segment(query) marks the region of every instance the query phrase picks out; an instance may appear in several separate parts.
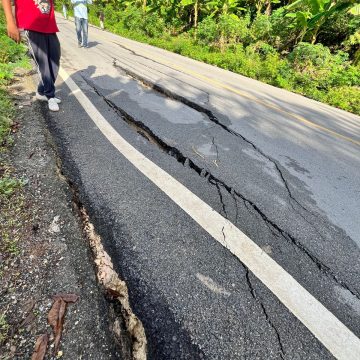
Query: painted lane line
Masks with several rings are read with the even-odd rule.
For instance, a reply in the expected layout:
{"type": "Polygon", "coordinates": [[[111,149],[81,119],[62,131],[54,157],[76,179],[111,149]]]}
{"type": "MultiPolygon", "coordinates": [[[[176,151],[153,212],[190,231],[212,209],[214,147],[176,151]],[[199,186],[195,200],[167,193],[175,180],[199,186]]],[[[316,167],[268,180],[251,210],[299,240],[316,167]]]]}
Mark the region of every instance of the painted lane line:
{"type": "Polygon", "coordinates": [[[170,175],[143,155],[131,145],[112,127],[80,89],[64,69],[60,68],[60,75],[71,91],[92,120],[103,134],[118,151],[136,168],[150,180],[215,239],[235,255],[264,285],[270,289],[273,293],[317,338],[336,358],[344,360],[358,360],[360,356],[360,339],[354,334],[277,263],[249,238],[231,223],[170,175]]]}

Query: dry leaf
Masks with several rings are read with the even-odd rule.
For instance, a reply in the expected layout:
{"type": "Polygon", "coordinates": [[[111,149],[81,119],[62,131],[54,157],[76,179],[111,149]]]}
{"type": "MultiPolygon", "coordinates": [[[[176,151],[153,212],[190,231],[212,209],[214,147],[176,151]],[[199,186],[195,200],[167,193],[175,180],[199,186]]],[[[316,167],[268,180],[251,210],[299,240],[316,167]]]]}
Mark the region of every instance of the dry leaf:
{"type": "Polygon", "coordinates": [[[52,306],[48,314],[48,323],[54,328],[56,327],[58,320],[58,316],[61,303],[61,299],[57,299],[52,306]]]}
{"type": "Polygon", "coordinates": [[[62,332],[65,315],[67,303],[75,303],[79,298],[79,296],[75,294],[58,294],[53,296],[53,298],[55,301],[53,305],[48,314],[48,322],[53,329],[54,337],[55,337],[54,344],[54,353],[57,354],[62,332]]]}
{"type": "Polygon", "coordinates": [[[79,295],[73,294],[60,294],[62,293],[53,296],[54,301],[55,300],[62,299],[67,303],[74,303],[79,299],[79,295]]]}
{"type": "Polygon", "coordinates": [[[47,348],[48,340],[48,335],[46,334],[42,334],[37,340],[35,346],[34,352],[32,356],[31,360],[43,360],[45,356],[47,348]]]}
{"type": "Polygon", "coordinates": [[[51,326],[52,326],[55,337],[54,346],[54,351],[55,355],[57,353],[60,342],[62,331],[64,319],[66,308],[66,303],[62,298],[58,298],[54,303],[48,315],[48,321],[51,326]]]}

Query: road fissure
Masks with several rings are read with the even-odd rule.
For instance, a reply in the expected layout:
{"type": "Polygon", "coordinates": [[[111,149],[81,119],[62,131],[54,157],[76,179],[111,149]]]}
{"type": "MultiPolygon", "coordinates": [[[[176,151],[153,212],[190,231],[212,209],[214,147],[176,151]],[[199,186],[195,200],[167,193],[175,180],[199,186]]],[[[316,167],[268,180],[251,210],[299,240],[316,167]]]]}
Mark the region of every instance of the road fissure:
{"type": "MultiPolygon", "coordinates": [[[[143,325],[140,320],[133,311],[131,306],[126,282],[120,278],[113,265],[111,257],[106,251],[103,245],[103,241],[91,221],[85,206],[80,199],[80,193],[78,188],[63,171],[63,167],[61,159],[58,155],[56,159],[57,175],[66,183],[71,191],[73,208],[77,212],[85,239],[88,241],[91,252],[98,285],[101,287],[108,305],[107,307],[109,323],[109,329],[113,338],[114,338],[116,347],[120,352],[124,360],[147,360],[147,339],[143,325]]],[[[44,118],[49,116],[48,111],[43,111],[44,118]]],[[[52,143],[55,153],[58,152],[52,143]]]]}
{"type": "Polygon", "coordinates": [[[252,240],[238,228],[222,216],[194,193],[138,150],[119,134],[111,124],[104,117],[84,93],[76,84],[65,70],[61,68],[60,74],[70,89],[72,94],[80,103],[91,119],[107,140],[136,168],[176,204],[182,209],[217,241],[223,245],[224,240],[220,230],[223,228],[232,253],[251,270],[254,275],[262,281],[278,298],[317,338],[332,354],[340,359],[355,359],[360,350],[360,339],[352,332],[332,313],[312,295],[281,266],[269,256],[252,240]]]}
{"type": "Polygon", "coordinates": [[[259,304],[263,314],[270,327],[272,328],[276,336],[279,348],[279,354],[281,359],[284,359],[285,353],[280,334],[278,330],[275,326],[273,322],[270,318],[263,302],[256,294],[255,288],[254,287],[250,279],[250,272],[248,268],[243,264],[242,264],[246,272],[245,276],[247,284],[249,288],[250,293],[255,302],[259,304]]]}
{"type": "MultiPolygon", "coordinates": [[[[209,120],[219,126],[228,133],[241,139],[248,144],[267,161],[272,163],[282,182],[283,183],[289,197],[291,206],[295,209],[292,202],[294,202],[302,209],[315,218],[318,217],[297,200],[293,195],[289,185],[282,172],[280,164],[262,151],[258,146],[241,134],[231,129],[227,126],[223,124],[213,112],[213,111],[202,106],[157,84],[155,84],[134,72],[121,66],[114,62],[113,65],[122,70],[126,74],[145,87],[151,88],[158,93],[170,99],[181,102],[183,104],[207,116],[209,120]]],[[[213,143],[216,148],[217,158],[218,160],[218,151],[217,147],[214,143],[214,138],[213,143]]]]}
{"type": "MultiPolygon", "coordinates": [[[[295,247],[309,259],[317,267],[320,272],[335,282],[335,283],[351,293],[355,297],[360,300],[360,296],[355,289],[351,288],[326,265],[294,236],[273,221],[251,200],[246,197],[239,191],[227,184],[222,180],[218,178],[208,170],[198,165],[191,159],[186,156],[177,148],[168,144],[157,135],[146,125],[142,122],[136,119],[105,96],[101,92],[89,79],[82,77],[85,82],[90,86],[97,95],[102,98],[115,113],[139,133],[165,153],[174,158],[185,167],[189,168],[196,172],[199,176],[205,178],[212,185],[214,185],[219,195],[220,202],[226,218],[227,215],[225,204],[221,192],[219,192],[221,186],[234,200],[243,202],[245,206],[248,206],[255,211],[270,229],[272,233],[277,232],[282,238],[295,247]]],[[[249,141],[244,138],[245,141],[252,145],[255,150],[257,147],[249,141]]]]}

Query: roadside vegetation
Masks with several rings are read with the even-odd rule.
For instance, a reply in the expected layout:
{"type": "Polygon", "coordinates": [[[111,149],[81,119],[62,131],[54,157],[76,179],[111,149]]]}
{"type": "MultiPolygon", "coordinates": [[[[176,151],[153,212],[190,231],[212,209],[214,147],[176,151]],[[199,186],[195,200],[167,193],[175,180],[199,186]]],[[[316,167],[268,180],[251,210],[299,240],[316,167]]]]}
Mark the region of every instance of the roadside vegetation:
{"type": "MultiPolygon", "coordinates": [[[[99,25],[98,13],[103,10],[105,17],[105,26],[109,31],[172,51],[306,96],[360,115],[360,4],[353,0],[229,0],[95,0],[94,5],[90,6],[90,22],[99,25]]],[[[69,9],[71,9],[70,1],[66,0],[69,9]]],[[[62,5],[58,1],[59,11],[62,5]]]]}
{"type": "MultiPolygon", "coordinates": [[[[24,204],[23,197],[21,189],[25,183],[23,179],[16,177],[14,170],[9,160],[8,155],[13,143],[13,136],[17,129],[19,124],[15,121],[16,115],[16,111],[7,90],[7,86],[10,85],[14,75],[14,71],[19,68],[29,68],[29,61],[26,55],[26,48],[24,45],[15,43],[6,36],[6,32],[5,21],[2,9],[0,9],[0,114],[0,252],[1,256],[0,267],[0,276],[2,271],[1,264],[5,263],[6,259],[16,256],[19,252],[17,231],[22,225],[21,215],[24,204]]],[[[1,340],[5,321],[0,315],[0,338],[1,340]]]]}

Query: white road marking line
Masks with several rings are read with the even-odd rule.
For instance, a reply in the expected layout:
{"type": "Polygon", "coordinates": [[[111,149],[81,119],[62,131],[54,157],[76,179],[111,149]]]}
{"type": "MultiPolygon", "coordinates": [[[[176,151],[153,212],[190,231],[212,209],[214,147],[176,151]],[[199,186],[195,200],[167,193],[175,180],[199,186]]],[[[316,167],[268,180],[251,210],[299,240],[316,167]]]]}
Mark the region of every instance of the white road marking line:
{"type": "Polygon", "coordinates": [[[59,74],[92,120],[103,134],[118,151],[134,166],[150,180],[215,239],[235,255],[264,285],[270,289],[273,293],[315,336],[336,358],[346,360],[360,360],[360,339],[354,334],[288,273],[248,237],[232,224],[170,175],[143,155],[131,145],[112,127],[75,83],[67,72],[61,66],[59,74]]]}

